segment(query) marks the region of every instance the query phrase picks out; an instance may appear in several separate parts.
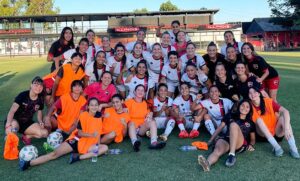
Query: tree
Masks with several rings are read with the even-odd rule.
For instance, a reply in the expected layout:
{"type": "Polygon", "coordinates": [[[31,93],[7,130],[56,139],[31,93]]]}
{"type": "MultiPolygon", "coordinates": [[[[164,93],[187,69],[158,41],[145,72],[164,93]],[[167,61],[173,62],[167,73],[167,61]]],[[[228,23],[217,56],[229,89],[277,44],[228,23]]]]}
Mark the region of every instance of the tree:
{"type": "Polygon", "coordinates": [[[160,11],[178,11],[179,9],[176,5],[172,4],[170,0],[166,1],[166,2],[161,4],[159,10],[160,11]]]}
{"type": "Polygon", "coordinates": [[[284,17],[287,26],[300,25],[300,1],[298,0],[268,0],[269,5],[271,9],[272,15],[272,16],[277,17],[284,17]]]}
{"type": "Polygon", "coordinates": [[[54,7],[54,0],[27,0],[28,4],[27,9],[26,7],[25,15],[49,15],[58,14],[59,12],[60,11],[58,7],[54,7]]]}
{"type": "Polygon", "coordinates": [[[3,16],[17,16],[23,14],[24,10],[26,7],[26,1],[24,0],[0,0],[0,15],[3,16]]]}
{"type": "Polygon", "coordinates": [[[143,8],[139,9],[134,9],[133,12],[136,13],[147,13],[148,11],[148,9],[146,8],[143,8]]]}

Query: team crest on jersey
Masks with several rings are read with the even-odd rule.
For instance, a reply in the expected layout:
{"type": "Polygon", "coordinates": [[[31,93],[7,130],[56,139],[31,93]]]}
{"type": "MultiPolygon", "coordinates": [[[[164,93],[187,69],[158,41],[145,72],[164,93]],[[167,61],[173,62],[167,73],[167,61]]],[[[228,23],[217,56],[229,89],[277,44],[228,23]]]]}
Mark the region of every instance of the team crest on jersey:
{"type": "Polygon", "coordinates": [[[274,83],[276,85],[280,84],[279,83],[279,81],[278,80],[274,80],[273,84],[274,83]]]}
{"type": "Polygon", "coordinates": [[[253,82],[251,81],[248,82],[248,86],[249,88],[253,87],[253,82]]]}
{"type": "Polygon", "coordinates": [[[137,84],[137,82],[135,81],[132,83],[137,84]]]}
{"type": "Polygon", "coordinates": [[[110,93],[107,91],[104,93],[107,95],[110,93]]]}
{"type": "Polygon", "coordinates": [[[250,127],[250,123],[246,122],[245,121],[245,125],[248,129],[250,127]]]}
{"type": "Polygon", "coordinates": [[[228,89],[232,89],[233,87],[233,85],[229,85],[228,88],[228,89]]]}
{"type": "Polygon", "coordinates": [[[184,106],[184,104],[181,104],[181,106],[184,106]]]}
{"type": "Polygon", "coordinates": [[[130,61],[133,62],[133,60],[130,61]]]}
{"type": "Polygon", "coordinates": [[[60,53],[62,50],[61,46],[58,50],[60,53]]]}
{"type": "Polygon", "coordinates": [[[208,107],[211,109],[212,109],[212,106],[208,107]]]}
{"type": "Polygon", "coordinates": [[[253,68],[256,69],[258,69],[258,64],[253,64],[253,68]]]}
{"type": "Polygon", "coordinates": [[[168,75],[169,74],[172,72],[168,71],[168,75]]]}
{"type": "Polygon", "coordinates": [[[153,62],[150,62],[150,64],[153,64],[153,62]]]}
{"type": "Polygon", "coordinates": [[[34,110],[37,111],[38,111],[38,110],[40,107],[40,105],[35,105],[34,110]]]}

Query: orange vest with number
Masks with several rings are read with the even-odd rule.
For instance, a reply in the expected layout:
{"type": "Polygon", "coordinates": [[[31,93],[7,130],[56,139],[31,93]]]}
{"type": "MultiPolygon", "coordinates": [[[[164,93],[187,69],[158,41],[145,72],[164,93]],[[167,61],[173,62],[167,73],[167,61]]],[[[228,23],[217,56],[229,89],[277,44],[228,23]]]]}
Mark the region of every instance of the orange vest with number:
{"type": "Polygon", "coordinates": [[[82,80],[85,75],[84,71],[83,69],[79,67],[77,71],[75,73],[73,69],[72,70],[72,65],[69,63],[68,63],[64,65],[60,68],[63,68],[63,76],[60,81],[58,85],[57,89],[55,93],[56,96],[60,96],[66,93],[72,92],[71,91],[71,83],[75,80],[82,80]]]}
{"type": "MultiPolygon", "coordinates": [[[[80,114],[79,119],[79,124],[81,125],[81,129],[83,133],[93,134],[96,132],[99,134],[95,137],[83,137],[79,138],[78,145],[78,151],[80,154],[84,154],[88,152],[91,147],[92,146],[98,143],[100,136],[102,132],[102,117],[98,118],[91,116],[88,112],[84,112],[80,114]]],[[[71,135],[68,139],[73,139],[78,133],[78,129],[74,130],[71,135]]]]}
{"type": "Polygon", "coordinates": [[[131,121],[135,123],[136,128],[141,126],[145,121],[145,119],[147,115],[150,111],[148,107],[149,107],[146,101],[138,102],[136,102],[133,98],[125,101],[125,104],[129,111],[130,118],[130,122],[131,121]]]}
{"type": "Polygon", "coordinates": [[[253,114],[252,119],[256,124],[257,119],[260,118],[262,119],[270,132],[274,137],[275,133],[275,130],[277,122],[277,119],[275,115],[275,111],[273,109],[273,100],[270,98],[264,98],[263,100],[265,104],[265,110],[266,110],[264,115],[261,115],[261,111],[256,109],[253,105],[253,114]]]}
{"type": "Polygon", "coordinates": [[[60,98],[62,106],[62,110],[60,114],[57,116],[58,128],[64,131],[65,132],[69,132],[70,129],[74,122],[78,120],[77,119],[80,113],[81,108],[85,105],[86,101],[86,99],[82,96],[81,95],[77,101],[76,101],[72,99],[71,93],[69,93],[62,95],[60,98]]]}

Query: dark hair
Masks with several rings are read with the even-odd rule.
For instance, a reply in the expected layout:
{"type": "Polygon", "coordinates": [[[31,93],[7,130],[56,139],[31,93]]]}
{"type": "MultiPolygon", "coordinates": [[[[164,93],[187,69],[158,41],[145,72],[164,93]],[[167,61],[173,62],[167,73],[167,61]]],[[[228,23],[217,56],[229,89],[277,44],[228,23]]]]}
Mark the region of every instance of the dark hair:
{"type": "Polygon", "coordinates": [[[249,112],[246,116],[247,121],[248,120],[251,120],[252,121],[253,110],[252,105],[250,100],[246,99],[242,99],[239,103],[237,111],[238,116],[240,116],[241,112],[240,114],[240,110],[239,110],[241,105],[245,102],[247,102],[249,104],[250,108],[249,112]]]}
{"type": "Polygon", "coordinates": [[[265,104],[264,99],[259,89],[260,88],[258,88],[254,86],[254,87],[249,88],[248,93],[249,95],[250,89],[252,89],[259,93],[260,95],[260,103],[259,107],[261,112],[261,115],[264,115],[266,112],[266,108],[265,104]]]}
{"type": "Polygon", "coordinates": [[[84,57],[78,52],[74,52],[71,57],[72,60],[73,58],[78,56],[79,57],[82,59],[84,57]]]}
{"type": "Polygon", "coordinates": [[[147,63],[144,59],[142,60],[137,63],[136,70],[136,74],[138,74],[137,68],[140,64],[144,64],[146,68],[145,76],[146,76],[148,82],[149,76],[147,63]]]}
{"type": "Polygon", "coordinates": [[[97,60],[96,62],[97,56],[101,53],[103,53],[106,58],[106,53],[102,50],[101,50],[97,52],[94,58],[93,71],[94,74],[97,81],[99,81],[99,76],[97,68],[97,60]]]}
{"type": "Polygon", "coordinates": [[[124,100],[124,98],[119,94],[114,94],[111,99],[118,98],[120,100],[124,100]]]}
{"type": "Polygon", "coordinates": [[[189,45],[193,45],[194,48],[196,48],[196,44],[192,42],[188,42],[186,46],[186,49],[189,45]]]}
{"type": "Polygon", "coordinates": [[[70,30],[72,35],[72,37],[70,41],[68,42],[68,46],[72,47],[73,49],[75,47],[74,40],[74,35],[73,30],[69,27],[64,27],[60,35],[59,41],[62,46],[64,43],[64,39],[65,41],[64,35],[67,30],[70,30]]]}
{"type": "Polygon", "coordinates": [[[158,47],[162,48],[160,43],[157,42],[153,44],[151,48],[151,52],[152,50],[153,52],[154,46],[160,46],[158,47]]]}
{"type": "Polygon", "coordinates": [[[91,101],[96,100],[99,105],[100,103],[100,101],[95,97],[93,97],[89,99],[87,105],[89,105],[91,101]]]}
{"type": "Polygon", "coordinates": [[[175,55],[178,59],[179,57],[178,52],[176,51],[170,51],[168,54],[168,59],[171,55],[175,55]]]}
{"type": "Polygon", "coordinates": [[[87,34],[91,32],[95,35],[95,32],[91,29],[88,29],[85,34],[85,36],[89,35],[87,34]]]}
{"type": "Polygon", "coordinates": [[[180,83],[180,88],[183,84],[184,85],[188,86],[189,89],[191,86],[189,82],[184,82],[186,81],[180,83]]]}
{"type": "Polygon", "coordinates": [[[190,61],[189,60],[186,64],[186,70],[188,66],[191,66],[197,69],[197,68],[196,64],[190,61]]]}
{"type": "MultiPolygon", "coordinates": [[[[231,45],[227,45],[226,49],[226,53],[229,48],[234,48],[235,49],[233,45],[229,44],[231,45]]],[[[236,51],[235,50],[235,52],[236,52],[236,51]]]]}
{"type": "Polygon", "coordinates": [[[178,40],[178,34],[182,32],[183,33],[185,34],[183,35],[187,34],[183,31],[178,31],[176,35],[176,39],[178,40]]]}
{"type": "Polygon", "coordinates": [[[156,90],[158,90],[162,87],[164,87],[168,89],[168,88],[167,84],[163,83],[161,83],[158,85],[158,89],[156,90]]]}
{"type": "Polygon", "coordinates": [[[84,86],[81,80],[74,80],[71,84],[71,93],[73,88],[73,87],[77,86],[81,86],[83,89],[84,86]]]}
{"type": "Polygon", "coordinates": [[[245,63],[242,61],[236,61],[235,67],[239,64],[243,64],[246,68],[246,63],[245,63]]]}
{"type": "Polygon", "coordinates": [[[176,24],[178,24],[180,27],[180,21],[178,20],[173,20],[171,23],[171,25],[176,24]]]}
{"type": "Polygon", "coordinates": [[[81,38],[78,44],[79,45],[83,42],[87,42],[85,43],[89,44],[89,40],[86,38],[81,38]]]}
{"type": "MultiPolygon", "coordinates": [[[[252,52],[253,57],[254,56],[258,56],[255,51],[255,49],[253,45],[253,44],[250,43],[250,42],[246,42],[242,45],[241,50],[243,50],[244,46],[248,45],[252,52]]],[[[245,63],[247,60],[247,59],[243,53],[243,51],[241,52],[242,58],[242,59],[245,63]]]]}
{"type": "Polygon", "coordinates": [[[134,45],[132,51],[133,54],[134,52],[134,48],[135,50],[136,45],[139,45],[137,44],[141,45],[141,46],[143,50],[143,46],[142,43],[141,43],[137,41],[134,45]]]}
{"type": "Polygon", "coordinates": [[[42,78],[38,76],[36,76],[36,78],[35,76],[31,82],[32,84],[35,83],[43,84],[44,82],[42,78]]]}
{"type": "Polygon", "coordinates": [[[252,43],[248,42],[246,42],[242,45],[241,49],[242,48],[246,45],[248,45],[250,49],[251,49],[254,53],[255,49],[252,43]]]}
{"type": "MultiPolygon", "coordinates": [[[[234,37],[234,35],[232,31],[229,30],[224,32],[224,36],[228,33],[232,35],[233,37],[233,42],[236,43],[236,41],[234,37]]],[[[229,45],[231,44],[227,44],[227,46],[229,45]]]]}
{"type": "Polygon", "coordinates": [[[111,83],[112,84],[114,84],[113,80],[113,76],[111,72],[109,71],[104,71],[101,75],[100,79],[99,80],[101,84],[102,80],[101,79],[103,78],[104,74],[109,74],[110,75],[112,80],[111,83]]]}
{"type": "Polygon", "coordinates": [[[162,33],[162,37],[164,35],[169,35],[171,34],[167,31],[166,31],[162,33]]]}
{"type": "Polygon", "coordinates": [[[217,46],[212,40],[208,45],[208,47],[207,48],[211,46],[217,47],[217,46]]]}
{"type": "Polygon", "coordinates": [[[110,39],[110,37],[105,35],[106,36],[102,36],[101,38],[102,42],[104,38],[108,38],[109,41],[110,39]]]}
{"type": "Polygon", "coordinates": [[[217,88],[219,92],[220,92],[219,88],[215,85],[213,85],[209,88],[209,92],[210,92],[212,88],[217,88]]]}
{"type": "MultiPolygon", "coordinates": [[[[125,66],[126,62],[126,54],[125,53],[126,49],[124,45],[120,42],[116,44],[114,49],[115,51],[116,52],[117,52],[117,48],[121,48],[119,47],[123,48],[124,52],[124,54],[121,61],[123,66],[125,66]]],[[[123,69],[123,67],[120,68],[123,69]]]]}
{"type": "Polygon", "coordinates": [[[145,90],[146,90],[145,86],[141,84],[138,84],[135,88],[134,90],[136,91],[139,87],[143,87],[144,89],[145,90]]]}
{"type": "Polygon", "coordinates": [[[146,35],[146,31],[142,29],[140,29],[135,33],[138,34],[140,32],[144,32],[146,35]]]}

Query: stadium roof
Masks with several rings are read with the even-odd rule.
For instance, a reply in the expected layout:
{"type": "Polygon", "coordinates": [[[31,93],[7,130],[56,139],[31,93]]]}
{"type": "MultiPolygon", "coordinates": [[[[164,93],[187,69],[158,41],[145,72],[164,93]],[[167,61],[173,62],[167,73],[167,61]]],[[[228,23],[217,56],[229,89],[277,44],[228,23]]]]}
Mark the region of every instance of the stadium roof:
{"type": "Polygon", "coordinates": [[[69,21],[67,22],[74,21],[104,21],[108,20],[109,17],[117,17],[140,16],[156,16],[165,15],[163,16],[170,15],[181,15],[185,14],[189,15],[198,14],[213,14],[217,13],[220,9],[209,9],[205,10],[197,10],[175,11],[157,11],[142,13],[127,12],[111,13],[99,13],[77,14],[65,14],[49,15],[27,16],[5,16],[0,17],[0,22],[6,21],[13,22],[26,21],[30,20],[36,22],[64,22],[69,21]]]}

